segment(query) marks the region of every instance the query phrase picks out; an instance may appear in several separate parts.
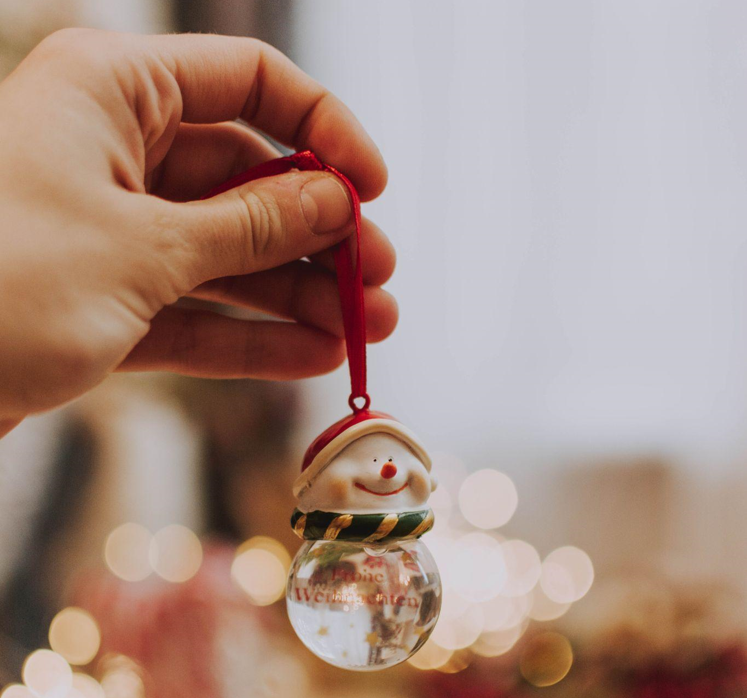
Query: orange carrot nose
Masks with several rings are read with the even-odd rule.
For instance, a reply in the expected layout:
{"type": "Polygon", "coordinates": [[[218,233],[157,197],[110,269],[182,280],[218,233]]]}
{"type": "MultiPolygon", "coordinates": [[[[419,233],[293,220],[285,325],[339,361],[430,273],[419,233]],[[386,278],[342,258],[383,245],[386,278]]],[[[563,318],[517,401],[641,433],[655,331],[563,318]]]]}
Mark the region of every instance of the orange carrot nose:
{"type": "Polygon", "coordinates": [[[382,477],[386,479],[390,479],[394,477],[397,473],[397,468],[394,463],[389,462],[384,464],[382,468],[380,473],[382,477]]]}

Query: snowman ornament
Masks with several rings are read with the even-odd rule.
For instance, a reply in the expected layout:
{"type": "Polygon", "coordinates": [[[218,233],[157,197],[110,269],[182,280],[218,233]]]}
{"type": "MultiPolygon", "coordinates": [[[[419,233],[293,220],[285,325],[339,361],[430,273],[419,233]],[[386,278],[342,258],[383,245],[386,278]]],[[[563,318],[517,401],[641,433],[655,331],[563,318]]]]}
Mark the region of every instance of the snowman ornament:
{"type": "Polygon", "coordinates": [[[356,233],[333,249],[352,389],[348,402],[353,412],[322,433],[308,448],[294,490],[298,503],[291,520],[294,531],[304,541],[290,568],[286,594],[289,618],[297,634],[311,651],[329,663],[342,668],[361,671],[382,669],[405,661],[426,642],[436,623],[441,605],[441,583],[436,564],[420,537],[433,526],[433,514],[426,503],[436,483],[431,475],[431,460],[418,438],[392,416],[371,410],[367,390],[365,306],[361,257],[361,203],[355,187],[343,173],[321,161],[309,150],[260,164],[220,185],[204,198],[217,195],[247,182],[296,170],[334,173],[349,192],[353,206],[356,233]]]}
{"type": "Polygon", "coordinates": [[[431,529],[434,519],[427,500],[437,484],[431,474],[431,460],[419,439],[406,427],[389,415],[363,408],[336,423],[313,441],[303,460],[302,471],[294,485],[297,506],[290,520],[295,532],[304,541],[291,566],[287,588],[288,615],[297,634],[312,652],[330,664],[343,668],[362,671],[382,669],[403,662],[423,645],[436,624],[441,604],[441,585],[436,563],[419,537],[431,529]]]}

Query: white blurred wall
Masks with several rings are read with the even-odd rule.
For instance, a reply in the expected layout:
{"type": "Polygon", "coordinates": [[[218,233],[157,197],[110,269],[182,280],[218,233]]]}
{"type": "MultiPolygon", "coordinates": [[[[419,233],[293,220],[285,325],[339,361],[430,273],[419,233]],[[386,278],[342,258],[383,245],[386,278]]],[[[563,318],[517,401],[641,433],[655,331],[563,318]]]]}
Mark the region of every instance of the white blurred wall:
{"type": "MultiPolygon", "coordinates": [[[[518,481],[526,527],[537,533],[559,524],[546,517],[562,467],[598,457],[660,455],[692,484],[680,501],[693,501],[673,546],[688,551],[687,538],[714,518],[693,496],[703,481],[742,479],[745,443],[745,8],[742,3],[712,0],[523,2],[508,0],[464,3],[391,0],[375,3],[327,2],[297,3],[296,32],[299,63],[351,106],[382,148],[391,172],[387,193],[364,210],[393,238],[399,254],[398,271],[389,287],[401,303],[401,324],[392,339],[370,350],[370,388],[375,407],[398,415],[435,447],[466,457],[470,466],[496,465],[518,481]]],[[[343,372],[309,382],[308,437],[344,413],[347,375],[343,372]]],[[[735,498],[716,506],[745,508],[739,486],[735,498]]]]}
{"type": "Polygon", "coordinates": [[[166,32],[172,30],[171,10],[172,0],[76,0],[79,10],[82,24],[118,31],[149,33],[166,32]]]}

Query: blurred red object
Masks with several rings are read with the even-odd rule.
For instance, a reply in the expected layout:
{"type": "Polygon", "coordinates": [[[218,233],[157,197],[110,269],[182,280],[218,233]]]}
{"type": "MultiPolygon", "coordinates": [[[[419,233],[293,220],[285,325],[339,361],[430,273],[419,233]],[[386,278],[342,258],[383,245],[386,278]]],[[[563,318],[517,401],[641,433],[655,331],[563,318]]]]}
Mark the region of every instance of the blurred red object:
{"type": "Polygon", "coordinates": [[[651,664],[640,666],[628,663],[625,658],[612,653],[601,653],[599,647],[594,655],[580,652],[569,675],[550,689],[533,687],[518,674],[516,655],[506,655],[494,660],[486,659],[476,660],[464,670],[454,674],[426,671],[420,682],[420,695],[429,698],[531,698],[543,692],[556,698],[690,698],[744,698],[746,694],[746,649],[743,644],[703,647],[699,661],[683,663],[683,657],[691,649],[684,644],[674,648],[672,654],[652,660],[651,664]]]}
{"type": "Polygon", "coordinates": [[[194,578],[182,583],[170,583],[153,576],[141,582],[124,582],[103,569],[90,572],[79,581],[72,602],[93,614],[100,626],[102,638],[101,657],[111,653],[124,655],[135,662],[141,670],[146,695],[161,698],[185,698],[191,696],[218,698],[225,694],[225,654],[222,640],[226,631],[239,625],[244,636],[258,644],[277,624],[268,610],[251,605],[246,596],[231,579],[231,565],[235,552],[234,547],[216,543],[205,545],[202,565],[194,578]]]}

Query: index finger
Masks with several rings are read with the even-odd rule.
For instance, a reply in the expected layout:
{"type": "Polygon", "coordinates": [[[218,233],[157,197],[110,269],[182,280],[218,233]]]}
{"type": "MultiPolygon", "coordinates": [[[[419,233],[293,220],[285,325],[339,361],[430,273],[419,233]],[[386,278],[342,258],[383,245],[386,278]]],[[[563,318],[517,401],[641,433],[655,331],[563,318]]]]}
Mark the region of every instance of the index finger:
{"type": "Polygon", "coordinates": [[[353,182],[363,200],[373,199],[384,189],[387,178],[386,166],[377,147],[353,114],[338,98],[306,74],[280,52],[268,45],[250,38],[198,35],[164,35],[143,38],[178,82],[183,102],[182,121],[196,123],[211,123],[241,118],[281,142],[298,150],[311,149],[321,159],[347,175],[353,182]]]}

